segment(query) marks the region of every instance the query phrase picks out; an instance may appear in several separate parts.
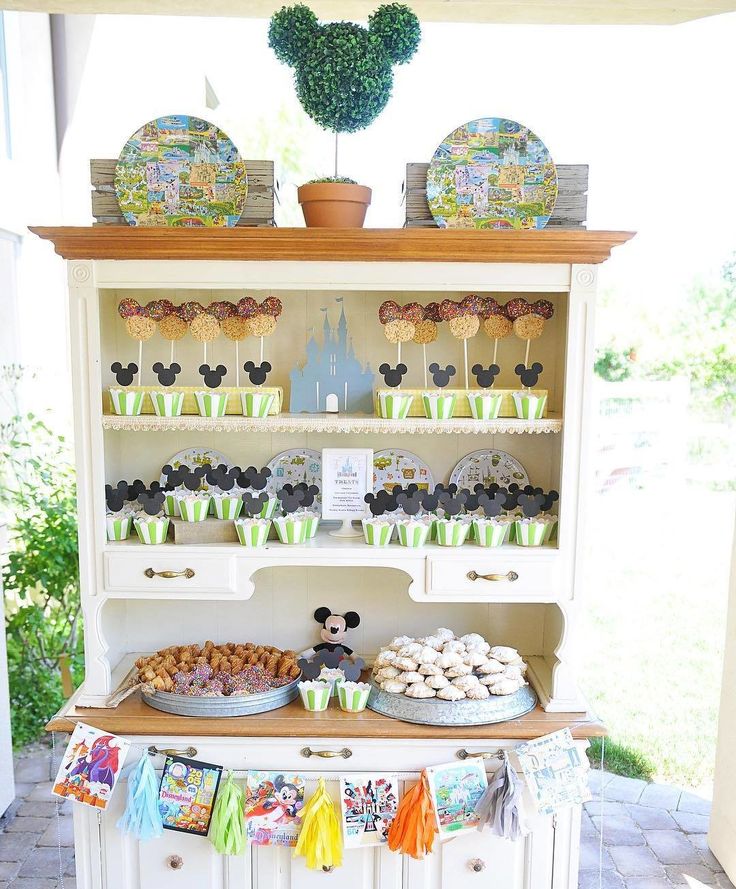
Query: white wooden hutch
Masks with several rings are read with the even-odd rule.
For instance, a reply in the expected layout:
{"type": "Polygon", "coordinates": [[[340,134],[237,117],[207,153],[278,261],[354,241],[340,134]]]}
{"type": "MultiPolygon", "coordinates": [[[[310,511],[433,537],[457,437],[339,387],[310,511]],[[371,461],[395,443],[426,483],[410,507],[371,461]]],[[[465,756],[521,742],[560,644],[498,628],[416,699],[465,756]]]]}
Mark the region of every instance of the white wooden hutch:
{"type": "MultiPolygon", "coordinates": [[[[305,229],[155,230],[105,227],[36,229],[68,262],[79,503],[81,576],[86,638],[86,680],[72,701],[48,726],[68,731],[76,719],[132,738],[131,760],[146,747],[196,749],[197,757],[243,773],[247,768],[298,770],[313,776],[390,769],[411,783],[423,767],[469,754],[491,754],[567,725],[582,746],[604,730],[588,713],[575,681],[576,614],[581,596],[580,574],[596,266],[631,234],[587,231],[495,232],[420,230],[309,230],[305,229]],[[304,357],[307,329],[321,322],[320,308],[342,296],[357,356],[373,366],[396,359],[376,317],[382,299],[430,301],[475,292],[505,299],[512,295],[550,299],[556,310],[532,356],[545,365],[541,384],[549,389],[549,416],[542,421],[458,419],[439,424],[415,418],[396,423],[364,415],[283,414],[264,419],[121,417],[104,414],[102,391],[112,383],[111,362],[137,360],[137,344],[128,338],[115,310],[121,297],[236,301],[244,294],[280,296],[285,309],[265,354],[274,367],[272,382],[288,390],[289,370],[304,357]],[[457,549],[368,548],[361,540],[337,540],[323,531],[308,545],[250,550],[236,544],[201,546],[106,543],[104,484],[122,479],[154,479],[173,454],[188,446],[214,446],[240,465],[264,465],[276,452],[300,445],[318,449],[336,445],[409,448],[431,465],[436,481],[445,481],[458,458],[485,445],[509,451],[524,464],[534,484],[560,491],[559,539],[538,550],[510,545],[491,551],[469,544],[457,549]],[[315,642],[314,608],[325,604],[337,611],[358,610],[363,618],[350,643],[367,660],[395,633],[424,634],[442,625],[517,647],[526,657],[541,706],[527,716],[499,725],[461,729],[414,726],[373,714],[306,713],[298,702],[262,716],[217,720],[186,719],[154,711],[133,695],[113,710],[104,706],[139,653],[193,641],[247,639],[299,650],[315,642]],[[494,579],[469,580],[470,571],[494,579]]],[[[74,810],[78,885],[87,889],[200,889],[308,889],[335,883],[373,889],[449,889],[467,881],[495,889],[567,889],[576,885],[580,812],[570,809],[553,818],[536,817],[529,837],[515,844],[472,832],[443,845],[421,862],[383,850],[349,851],[337,873],[310,872],[287,849],[257,848],[238,858],[220,857],[207,840],[166,831],[162,839],[138,844],[114,827],[126,796],[121,788],[103,816],[80,805],[74,810]]],[[[523,343],[512,337],[499,344],[500,386],[515,386],[514,367],[523,357],[523,343]]],[[[186,339],[176,346],[184,385],[195,385],[202,347],[186,339]]],[[[152,384],[151,363],[168,358],[168,344],[157,336],[144,345],[144,383],[152,384]]],[[[422,350],[405,346],[408,386],[422,386],[422,350]]],[[[435,346],[432,360],[460,362],[459,343],[448,336],[435,346]]],[[[492,343],[480,333],[470,344],[471,361],[490,361],[492,343]]],[[[213,357],[234,370],[233,344],[218,339],[213,357]]]]}

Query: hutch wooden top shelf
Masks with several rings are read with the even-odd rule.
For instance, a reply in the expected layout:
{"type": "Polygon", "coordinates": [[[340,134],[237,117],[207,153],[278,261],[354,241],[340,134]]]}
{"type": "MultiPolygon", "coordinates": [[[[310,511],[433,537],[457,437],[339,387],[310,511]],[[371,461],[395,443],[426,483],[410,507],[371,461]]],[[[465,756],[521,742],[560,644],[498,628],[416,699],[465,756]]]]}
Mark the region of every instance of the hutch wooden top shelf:
{"type": "Polygon", "coordinates": [[[598,264],[609,258],[612,249],[634,237],[632,232],[577,230],[509,231],[453,229],[372,229],[240,228],[212,229],[139,228],[124,226],[91,226],[87,227],[34,227],[30,230],[43,239],[52,241],[58,254],[68,260],[251,260],[375,262],[465,262],[598,264]]]}

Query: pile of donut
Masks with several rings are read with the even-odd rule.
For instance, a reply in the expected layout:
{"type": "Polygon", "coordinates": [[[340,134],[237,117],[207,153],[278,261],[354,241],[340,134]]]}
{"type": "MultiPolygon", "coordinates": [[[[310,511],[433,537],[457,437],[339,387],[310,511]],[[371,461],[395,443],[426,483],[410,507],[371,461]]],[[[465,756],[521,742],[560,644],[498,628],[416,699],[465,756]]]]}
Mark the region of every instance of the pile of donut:
{"type": "Polygon", "coordinates": [[[429,636],[417,639],[407,636],[399,636],[378,652],[373,669],[374,682],[384,691],[414,698],[436,698],[443,701],[482,700],[494,695],[511,695],[526,685],[525,675],[527,666],[515,649],[504,646],[492,646],[478,633],[470,633],[457,638],[451,629],[439,628],[429,636]]]}
{"type": "Polygon", "coordinates": [[[135,340],[144,341],[150,339],[157,330],[165,340],[174,341],[182,339],[188,331],[197,342],[211,342],[222,334],[230,340],[239,341],[249,336],[262,337],[269,336],[275,332],[277,321],[282,312],[282,302],[277,297],[269,296],[260,303],[251,297],[244,297],[236,303],[225,301],[214,302],[205,307],[195,301],[189,301],[177,306],[167,299],[157,299],[142,305],[130,297],[123,298],[118,305],[118,313],[126,322],[127,333],[135,340]]]}
{"type": "Polygon", "coordinates": [[[453,337],[461,340],[471,338],[477,334],[482,324],[485,333],[494,340],[506,337],[513,333],[523,340],[535,339],[541,336],[545,321],[551,319],[555,308],[549,300],[541,299],[531,303],[520,297],[514,297],[501,306],[494,298],[471,294],[458,301],[446,299],[440,303],[432,302],[424,306],[416,302],[411,302],[401,307],[393,300],[385,300],[379,307],[378,315],[388,341],[395,344],[412,341],[417,344],[426,345],[435,341],[438,335],[438,324],[445,320],[453,337]]]}

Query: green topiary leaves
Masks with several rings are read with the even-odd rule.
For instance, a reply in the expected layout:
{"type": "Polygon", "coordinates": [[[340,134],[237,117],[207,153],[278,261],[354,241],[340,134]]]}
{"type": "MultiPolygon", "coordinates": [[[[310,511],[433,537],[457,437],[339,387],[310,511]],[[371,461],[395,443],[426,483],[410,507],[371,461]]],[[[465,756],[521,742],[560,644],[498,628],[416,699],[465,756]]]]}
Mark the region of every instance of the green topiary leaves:
{"type": "Polygon", "coordinates": [[[380,7],[370,18],[368,29],[354,23],[342,22],[320,25],[309,8],[301,4],[283,8],[272,16],[269,32],[269,44],[280,60],[294,67],[297,97],[308,115],[323,128],[336,132],[352,132],[367,127],[386,106],[393,86],[392,64],[407,62],[414,54],[421,38],[419,20],[408,7],[395,3],[380,7]]]}

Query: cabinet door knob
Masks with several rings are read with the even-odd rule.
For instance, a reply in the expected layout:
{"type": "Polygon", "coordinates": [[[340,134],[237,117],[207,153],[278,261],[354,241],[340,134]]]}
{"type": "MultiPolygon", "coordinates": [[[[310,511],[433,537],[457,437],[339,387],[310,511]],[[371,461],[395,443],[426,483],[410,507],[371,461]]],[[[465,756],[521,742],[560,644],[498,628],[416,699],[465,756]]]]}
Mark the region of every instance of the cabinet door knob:
{"type": "Polygon", "coordinates": [[[182,868],[184,863],[182,857],[178,855],[170,855],[166,860],[167,865],[170,869],[174,870],[178,870],[182,868]]]}
{"type": "Polygon", "coordinates": [[[326,866],[326,865],[322,867],[323,872],[328,873],[332,873],[334,870],[334,866],[326,866]]]}
{"type": "Polygon", "coordinates": [[[494,582],[500,582],[504,581],[511,582],[518,580],[519,576],[517,572],[511,571],[505,574],[494,573],[486,574],[479,574],[475,571],[469,571],[467,577],[470,581],[483,580],[494,582]]]}
{"type": "Polygon", "coordinates": [[[169,579],[180,577],[184,577],[190,579],[195,576],[195,572],[192,568],[187,568],[181,571],[166,570],[162,571],[156,571],[150,567],[144,570],[144,575],[149,578],[158,577],[169,579]]]}
{"type": "Polygon", "coordinates": [[[343,748],[339,750],[314,750],[309,747],[301,748],[300,755],[306,758],[312,757],[331,758],[341,757],[348,760],[352,755],[352,751],[348,748],[343,748]]]}
{"type": "Polygon", "coordinates": [[[476,858],[469,860],[468,864],[471,870],[476,873],[480,873],[485,869],[486,865],[484,861],[480,859],[476,858]]]}

